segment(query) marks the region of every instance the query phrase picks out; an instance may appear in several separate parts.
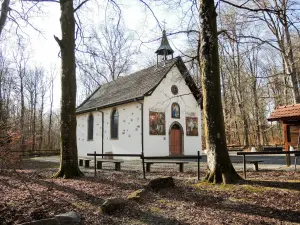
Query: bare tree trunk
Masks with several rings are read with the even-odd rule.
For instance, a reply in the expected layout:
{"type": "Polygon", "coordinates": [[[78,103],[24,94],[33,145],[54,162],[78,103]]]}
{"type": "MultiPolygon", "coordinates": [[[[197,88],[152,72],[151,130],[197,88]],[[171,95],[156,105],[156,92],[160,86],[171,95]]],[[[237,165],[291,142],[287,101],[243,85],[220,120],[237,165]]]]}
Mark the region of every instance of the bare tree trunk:
{"type": "Polygon", "coordinates": [[[0,38],[2,33],[2,32],[6,22],[8,13],[9,12],[9,8],[10,0],[4,0],[1,7],[0,22],[0,38]]]}
{"type": "Polygon", "coordinates": [[[53,106],[53,90],[54,82],[54,78],[51,78],[51,81],[50,86],[51,84],[50,93],[50,105],[49,120],[48,135],[48,148],[51,149],[52,149],[51,138],[52,121],[52,116],[53,110],[52,112],[53,106]]]}
{"type": "Polygon", "coordinates": [[[74,15],[73,0],[60,0],[61,14],[60,20],[62,33],[62,40],[59,40],[56,36],[55,38],[59,45],[61,50],[61,85],[62,89],[61,104],[61,158],[59,171],[53,176],[56,177],[70,178],[83,175],[79,169],[78,164],[77,142],[76,135],[76,90],[75,55],[75,24],[74,15]]]}
{"type": "Polygon", "coordinates": [[[214,1],[208,0],[200,0],[200,17],[202,24],[201,41],[202,45],[200,54],[201,66],[203,102],[204,128],[205,132],[207,152],[207,157],[208,171],[205,179],[209,182],[222,183],[230,183],[241,178],[236,172],[231,163],[227,149],[223,114],[221,98],[220,76],[219,65],[218,39],[217,34],[216,12],[215,11],[214,1]]]}
{"type": "Polygon", "coordinates": [[[255,116],[256,132],[256,144],[259,148],[261,145],[261,135],[260,137],[261,131],[260,127],[259,112],[259,108],[257,92],[256,83],[256,78],[252,78],[254,79],[253,81],[252,88],[254,99],[254,112],[255,116]]]}
{"type": "MultiPolygon", "coordinates": [[[[39,137],[38,150],[43,149],[43,138],[44,132],[43,117],[44,103],[45,91],[46,91],[44,86],[42,88],[41,98],[41,102],[40,117],[40,126],[39,137]]],[[[45,84],[41,84],[43,85],[45,84]]]]}
{"type": "Polygon", "coordinates": [[[295,103],[300,103],[299,83],[299,80],[296,68],[296,64],[294,58],[293,48],[291,40],[290,32],[289,27],[290,25],[287,20],[287,16],[286,12],[288,5],[287,7],[287,2],[288,1],[284,0],[282,2],[282,8],[283,10],[281,18],[282,19],[282,23],[284,27],[285,34],[287,47],[287,61],[289,61],[288,64],[289,73],[291,77],[293,89],[293,91],[295,103]]]}
{"type": "Polygon", "coordinates": [[[247,147],[249,146],[249,128],[247,114],[245,110],[245,106],[243,90],[241,82],[241,68],[240,57],[239,42],[236,43],[237,57],[237,62],[236,71],[238,82],[238,83],[235,88],[236,88],[238,104],[240,110],[243,123],[243,128],[244,142],[244,146],[247,147]]]}
{"type": "MultiPolygon", "coordinates": [[[[37,85],[36,86],[37,81],[37,77],[35,73],[34,83],[33,101],[33,113],[32,130],[32,146],[31,150],[33,151],[35,150],[36,134],[36,112],[37,96],[37,89],[36,91],[37,85]]],[[[37,71],[34,72],[36,73],[37,71]]]]}
{"type": "Polygon", "coordinates": [[[25,110],[24,93],[24,82],[23,77],[25,72],[24,70],[23,72],[21,67],[19,72],[20,84],[20,89],[21,105],[20,120],[20,124],[21,136],[20,141],[21,149],[25,148],[24,147],[25,138],[24,133],[24,124],[25,110]]]}

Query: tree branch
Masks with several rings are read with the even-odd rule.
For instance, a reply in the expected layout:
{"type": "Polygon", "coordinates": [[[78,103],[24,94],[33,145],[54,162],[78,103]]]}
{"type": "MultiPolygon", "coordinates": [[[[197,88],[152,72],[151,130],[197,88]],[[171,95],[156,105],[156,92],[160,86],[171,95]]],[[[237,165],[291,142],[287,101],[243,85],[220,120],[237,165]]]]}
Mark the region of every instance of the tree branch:
{"type": "Polygon", "coordinates": [[[63,48],[63,46],[62,42],[59,38],[54,35],[54,38],[60,47],[61,48],[63,48]]]}
{"type": "Polygon", "coordinates": [[[79,4],[74,10],[74,13],[79,9],[86,3],[90,0],[85,0],[79,4]]]}

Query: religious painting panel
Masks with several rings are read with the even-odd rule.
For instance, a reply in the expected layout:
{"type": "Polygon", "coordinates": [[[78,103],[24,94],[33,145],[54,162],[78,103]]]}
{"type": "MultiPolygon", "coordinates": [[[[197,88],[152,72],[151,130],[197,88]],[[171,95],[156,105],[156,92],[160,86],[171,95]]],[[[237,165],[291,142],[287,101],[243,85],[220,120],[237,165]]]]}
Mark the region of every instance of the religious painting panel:
{"type": "Polygon", "coordinates": [[[196,117],[186,117],[186,135],[189,136],[198,136],[198,118],[196,117]]]}
{"type": "Polygon", "coordinates": [[[178,104],[177,103],[173,103],[171,106],[171,112],[172,118],[174,118],[179,119],[180,117],[180,108],[178,104]]]}
{"type": "Polygon", "coordinates": [[[165,121],[165,113],[163,112],[155,112],[149,111],[149,127],[150,135],[164,135],[166,134],[165,121]]]}

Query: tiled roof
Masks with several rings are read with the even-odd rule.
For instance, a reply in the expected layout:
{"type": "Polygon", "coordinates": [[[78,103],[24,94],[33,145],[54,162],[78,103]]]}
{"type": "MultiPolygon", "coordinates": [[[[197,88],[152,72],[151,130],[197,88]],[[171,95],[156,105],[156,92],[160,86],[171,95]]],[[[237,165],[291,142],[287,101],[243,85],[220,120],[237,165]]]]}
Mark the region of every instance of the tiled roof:
{"type": "Polygon", "coordinates": [[[142,99],[146,95],[151,93],[161,81],[174,65],[176,65],[185,79],[187,83],[194,95],[196,99],[200,101],[201,94],[199,90],[196,86],[193,80],[189,74],[181,58],[176,56],[176,58],[159,63],[158,66],[153,66],[139,71],[127,76],[118,79],[102,85],[90,96],[80,105],[77,108],[76,113],[82,113],[94,110],[97,108],[103,108],[124,103],[133,102],[131,101],[142,99]]]}
{"type": "Polygon", "coordinates": [[[300,119],[300,104],[295,104],[293,105],[280,106],[276,108],[275,108],[268,119],[270,121],[287,120],[300,119]]]}

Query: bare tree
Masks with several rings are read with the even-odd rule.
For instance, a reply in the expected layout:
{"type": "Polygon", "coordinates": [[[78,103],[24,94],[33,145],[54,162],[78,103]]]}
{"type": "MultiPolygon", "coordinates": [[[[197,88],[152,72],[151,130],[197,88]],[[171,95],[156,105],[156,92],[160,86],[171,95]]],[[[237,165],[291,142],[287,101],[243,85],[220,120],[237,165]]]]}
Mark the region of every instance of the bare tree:
{"type": "Polygon", "coordinates": [[[258,17],[264,21],[269,29],[276,38],[278,47],[277,49],[280,51],[284,65],[283,65],[286,72],[291,78],[291,83],[292,83],[294,99],[295,103],[300,103],[299,80],[298,73],[296,69],[296,64],[294,55],[292,42],[291,35],[291,30],[295,29],[299,32],[298,28],[296,26],[296,22],[292,21],[292,17],[294,17],[295,12],[294,8],[300,7],[300,4],[295,1],[291,0],[268,0],[266,1],[254,1],[258,8],[263,9],[272,7],[273,11],[262,11],[262,17],[258,17]]]}
{"type": "Polygon", "coordinates": [[[133,56],[135,55],[136,51],[133,45],[133,35],[125,30],[123,23],[111,19],[107,19],[105,24],[99,27],[90,29],[90,37],[85,39],[85,43],[81,52],[85,53],[80,55],[81,57],[77,60],[77,64],[80,71],[79,79],[85,89],[87,97],[89,95],[102,84],[116,79],[120,76],[126,75],[129,71],[133,62],[133,56]]]}
{"type": "Polygon", "coordinates": [[[230,183],[241,178],[236,172],[231,163],[227,149],[223,114],[221,96],[219,61],[218,43],[217,24],[216,18],[217,16],[215,9],[214,1],[206,0],[200,0],[200,17],[202,25],[201,40],[202,46],[200,54],[202,58],[198,60],[201,64],[202,91],[203,95],[204,132],[206,137],[207,157],[208,171],[205,179],[210,182],[221,183],[230,183]]]}
{"type": "Polygon", "coordinates": [[[61,88],[62,86],[61,108],[61,158],[59,171],[53,177],[58,177],[69,178],[83,175],[78,166],[77,140],[76,135],[76,81],[75,58],[75,24],[74,13],[73,0],[60,0],[61,13],[60,24],[61,22],[62,39],[55,37],[57,42],[60,47],[61,53],[61,88]]]}

